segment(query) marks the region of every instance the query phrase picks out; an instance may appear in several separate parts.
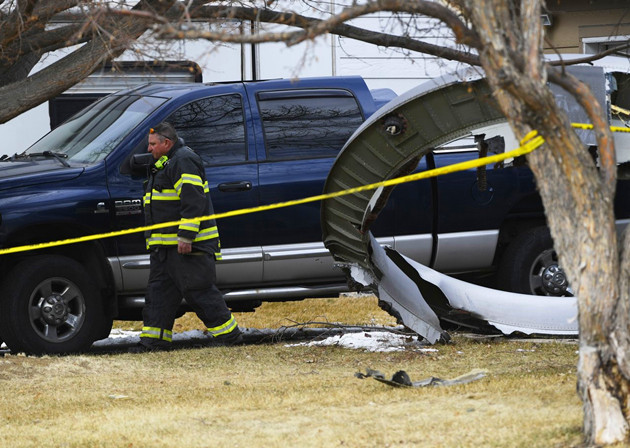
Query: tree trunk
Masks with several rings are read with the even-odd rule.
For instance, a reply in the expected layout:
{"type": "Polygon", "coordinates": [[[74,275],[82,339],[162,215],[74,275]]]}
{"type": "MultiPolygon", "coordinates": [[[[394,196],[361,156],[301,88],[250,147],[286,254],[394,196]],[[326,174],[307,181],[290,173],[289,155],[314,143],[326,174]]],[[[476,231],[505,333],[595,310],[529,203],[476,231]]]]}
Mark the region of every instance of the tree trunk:
{"type": "MultiPolygon", "coordinates": [[[[507,2],[503,0],[488,0],[484,2],[465,0],[460,3],[480,38],[480,58],[492,89],[515,134],[521,137],[534,128],[546,139],[546,144],[527,157],[537,182],[556,250],[578,298],[580,337],[580,354],[578,368],[578,391],[583,402],[585,436],[588,443],[606,444],[628,440],[630,434],[628,401],[630,391],[628,354],[628,306],[627,261],[624,265],[625,280],[621,276],[613,209],[614,187],[614,166],[602,165],[598,170],[586,148],[571,128],[565,113],[558,108],[547,84],[546,68],[542,60],[542,31],[540,21],[540,1],[507,2]]],[[[598,131],[599,152],[609,156],[610,136],[604,128],[598,131]]],[[[583,102],[591,116],[605,116],[595,103],[583,102]]]]}

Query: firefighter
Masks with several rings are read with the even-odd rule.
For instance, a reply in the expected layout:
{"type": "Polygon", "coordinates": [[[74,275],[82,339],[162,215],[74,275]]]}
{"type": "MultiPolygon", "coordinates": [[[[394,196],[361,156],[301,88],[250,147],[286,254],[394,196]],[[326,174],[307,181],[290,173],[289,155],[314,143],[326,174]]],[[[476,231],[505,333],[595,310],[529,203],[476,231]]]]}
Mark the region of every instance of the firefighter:
{"type": "MultiPolygon", "coordinates": [[[[214,220],[184,222],[178,225],[147,231],[145,235],[150,255],[150,273],[143,316],[144,324],[140,337],[142,342],[131,350],[137,352],[170,349],[172,340],[172,329],[176,313],[183,297],[204,323],[213,340],[222,345],[234,345],[242,340],[241,332],[216,283],[215,261],[220,259],[220,244],[217,226],[214,220]]],[[[150,130],[148,149],[155,159],[151,175],[148,181],[143,201],[146,225],[204,216],[213,214],[208,184],[201,158],[180,140],[173,126],[166,121],[150,130]]]]}

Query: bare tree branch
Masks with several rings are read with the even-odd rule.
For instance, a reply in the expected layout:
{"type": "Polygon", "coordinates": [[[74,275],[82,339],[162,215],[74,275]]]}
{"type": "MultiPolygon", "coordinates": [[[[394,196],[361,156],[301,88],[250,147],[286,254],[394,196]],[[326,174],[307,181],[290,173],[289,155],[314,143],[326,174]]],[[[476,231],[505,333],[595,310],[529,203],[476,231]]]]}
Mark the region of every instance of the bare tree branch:
{"type": "MultiPolygon", "coordinates": [[[[402,48],[450,60],[458,61],[472,65],[479,65],[478,57],[468,52],[420,41],[410,37],[403,37],[385,33],[367,30],[342,23],[338,20],[329,21],[308,17],[294,13],[278,12],[266,9],[231,7],[206,6],[196,8],[190,7],[186,13],[186,19],[197,20],[243,20],[284,25],[303,29],[300,31],[291,31],[248,35],[181,28],[181,12],[174,10],[166,17],[139,11],[116,11],[112,13],[124,16],[132,15],[140,18],[152,20],[160,26],[156,36],[163,39],[202,39],[232,43],[249,43],[284,42],[290,46],[329,32],[333,34],[380,46],[402,48]]],[[[464,31],[464,23],[459,21],[463,37],[468,40],[472,39],[470,33],[464,31]]],[[[367,13],[371,11],[365,8],[355,13],[362,12],[367,13]]],[[[457,19],[450,17],[451,22],[457,19]]],[[[396,4],[403,3],[395,0],[396,4]]],[[[435,9],[435,4],[430,5],[435,9]]]]}
{"type": "MultiPolygon", "coordinates": [[[[102,30],[108,35],[108,39],[92,39],[74,52],[27,78],[0,87],[0,102],[3,106],[0,116],[0,123],[3,123],[25,111],[61,93],[86,77],[105,61],[115,58],[125,50],[150,26],[150,22],[131,17],[115,20],[103,26],[102,30]]],[[[142,11],[147,10],[155,14],[163,14],[174,4],[176,0],[142,0],[133,8],[142,11]]]]}
{"type": "Polygon", "coordinates": [[[428,1],[418,1],[412,2],[397,0],[379,0],[348,8],[326,20],[313,19],[291,13],[276,13],[266,9],[249,8],[206,6],[191,11],[191,17],[196,18],[200,17],[211,18],[259,20],[299,27],[303,30],[291,33],[289,44],[293,45],[334,30],[337,26],[355,18],[379,11],[419,14],[428,17],[433,17],[443,22],[453,30],[459,43],[475,47],[478,40],[474,32],[468,28],[452,10],[437,3],[428,1]]]}
{"type": "Polygon", "coordinates": [[[569,65],[574,65],[578,64],[591,63],[603,58],[603,57],[615,54],[622,50],[630,48],[630,40],[627,43],[595,54],[580,58],[577,58],[566,61],[561,60],[557,61],[550,62],[549,64],[554,66],[569,65]]]}
{"type": "Polygon", "coordinates": [[[44,30],[45,26],[53,16],[61,12],[78,5],[80,0],[54,0],[33,4],[32,7],[25,10],[15,9],[11,14],[4,17],[0,24],[0,47],[5,47],[10,43],[21,39],[24,34],[33,29],[40,30],[44,30]]]}

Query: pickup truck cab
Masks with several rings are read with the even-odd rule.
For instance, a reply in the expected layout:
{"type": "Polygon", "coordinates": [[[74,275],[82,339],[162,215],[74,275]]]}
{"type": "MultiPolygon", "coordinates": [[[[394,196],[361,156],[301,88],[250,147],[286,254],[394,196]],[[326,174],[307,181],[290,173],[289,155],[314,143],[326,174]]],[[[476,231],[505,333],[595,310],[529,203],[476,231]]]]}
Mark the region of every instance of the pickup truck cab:
{"type": "MultiPolygon", "coordinates": [[[[149,84],[105,97],[54,129],[22,154],[6,157],[0,162],[0,247],[11,247],[144,226],[141,200],[147,172],[134,166],[134,156],[146,153],[148,129],[166,119],[174,124],[183,140],[201,156],[206,166],[215,212],[224,212],[321,194],[327,174],[340,148],[359,125],[396,94],[386,89],[370,91],[359,76],[204,85],[200,84],[149,84]]],[[[139,320],[149,271],[148,255],[142,231],[124,236],[1,256],[0,336],[12,350],[36,353],[58,353],[80,351],[109,334],[113,318],[139,320]]],[[[343,275],[333,267],[332,258],[322,244],[317,202],[293,207],[226,218],[219,223],[223,257],[217,268],[219,284],[233,310],[253,310],[263,299],[280,300],[328,295],[347,289],[343,275]]]]}

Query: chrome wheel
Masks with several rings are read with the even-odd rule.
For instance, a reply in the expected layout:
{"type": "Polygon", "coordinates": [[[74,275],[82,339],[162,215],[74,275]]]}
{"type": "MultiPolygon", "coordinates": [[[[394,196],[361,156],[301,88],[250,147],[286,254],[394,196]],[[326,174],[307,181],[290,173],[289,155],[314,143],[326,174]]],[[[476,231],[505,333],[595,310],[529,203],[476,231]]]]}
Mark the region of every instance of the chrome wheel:
{"type": "Polygon", "coordinates": [[[556,297],[564,297],[573,296],[573,291],[569,284],[567,277],[563,269],[559,266],[557,254],[553,248],[553,241],[547,227],[535,227],[524,232],[511,242],[501,258],[497,275],[497,286],[502,290],[526,294],[556,297]]]}
{"type": "Polygon", "coordinates": [[[540,253],[534,260],[530,272],[530,286],[533,294],[559,297],[564,296],[572,296],[573,292],[570,287],[566,275],[563,270],[558,264],[557,255],[554,249],[547,249],[540,253]]]}
{"type": "Polygon", "coordinates": [[[79,288],[70,280],[59,277],[55,277],[44,280],[37,285],[30,297],[29,304],[29,315],[31,326],[40,337],[49,342],[57,343],[73,338],[81,328],[85,320],[86,305],[84,296],[79,288]]]}

